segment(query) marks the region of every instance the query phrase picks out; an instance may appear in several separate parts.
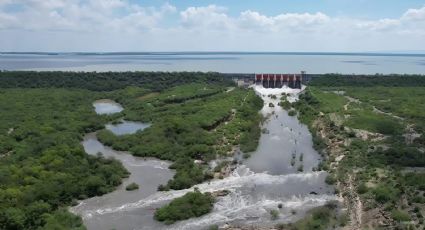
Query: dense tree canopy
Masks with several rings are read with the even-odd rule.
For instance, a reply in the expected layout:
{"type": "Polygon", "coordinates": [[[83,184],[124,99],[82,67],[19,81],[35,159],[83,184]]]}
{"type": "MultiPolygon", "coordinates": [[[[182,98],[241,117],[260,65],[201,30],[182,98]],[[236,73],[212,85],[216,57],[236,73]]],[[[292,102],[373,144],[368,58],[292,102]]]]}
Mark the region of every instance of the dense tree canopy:
{"type": "Polygon", "coordinates": [[[48,88],[52,87],[59,88],[71,88],[86,89],[94,91],[110,91],[125,88],[129,86],[137,86],[142,87],[156,91],[160,91],[174,86],[191,83],[203,83],[226,84],[231,84],[231,79],[217,73],[187,72],[98,72],[52,72],[16,71],[0,71],[0,88],[48,88]]]}
{"type": "Polygon", "coordinates": [[[339,87],[341,86],[346,87],[350,86],[357,87],[375,87],[379,86],[394,87],[421,87],[425,86],[425,77],[422,75],[379,75],[381,74],[373,75],[353,75],[331,74],[326,74],[319,77],[313,77],[309,85],[313,86],[330,87],[339,87]]]}
{"type": "Polygon", "coordinates": [[[80,219],[73,217],[68,212],[56,212],[62,206],[70,204],[74,200],[99,195],[112,191],[120,183],[122,178],[127,176],[127,172],[117,161],[100,157],[87,155],[79,143],[84,132],[89,132],[103,127],[102,123],[107,121],[95,115],[91,104],[96,95],[84,90],[38,89],[0,89],[0,106],[1,110],[0,117],[0,177],[0,229],[34,229],[49,223],[47,229],[58,229],[53,227],[61,225],[65,229],[71,229],[74,225],[82,228],[80,219]]]}

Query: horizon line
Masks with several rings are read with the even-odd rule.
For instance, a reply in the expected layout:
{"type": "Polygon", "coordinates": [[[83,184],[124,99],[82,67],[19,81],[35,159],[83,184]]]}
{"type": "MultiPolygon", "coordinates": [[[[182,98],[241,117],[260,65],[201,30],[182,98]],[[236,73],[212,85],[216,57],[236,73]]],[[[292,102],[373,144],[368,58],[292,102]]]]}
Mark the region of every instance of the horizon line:
{"type": "Polygon", "coordinates": [[[221,54],[240,54],[244,55],[257,54],[284,55],[341,55],[364,56],[425,56],[425,51],[421,51],[416,51],[372,51],[352,52],[330,51],[109,51],[105,52],[81,51],[67,51],[63,52],[49,51],[0,51],[1,55],[13,54],[54,55],[66,54],[83,55],[190,55],[221,54]]]}

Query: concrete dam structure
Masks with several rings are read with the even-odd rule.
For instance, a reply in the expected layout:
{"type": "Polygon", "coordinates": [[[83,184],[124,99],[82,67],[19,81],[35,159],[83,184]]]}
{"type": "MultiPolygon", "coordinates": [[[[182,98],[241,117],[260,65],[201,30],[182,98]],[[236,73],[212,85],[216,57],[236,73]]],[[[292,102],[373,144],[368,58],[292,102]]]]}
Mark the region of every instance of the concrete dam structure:
{"type": "Polygon", "coordinates": [[[301,89],[303,74],[255,74],[255,84],[257,85],[261,85],[265,88],[281,88],[285,86],[290,88],[294,88],[301,89]]]}
{"type": "Polygon", "coordinates": [[[308,74],[304,71],[300,72],[302,73],[296,74],[274,74],[256,73],[252,74],[246,73],[247,74],[241,73],[222,73],[223,76],[230,77],[236,82],[239,87],[247,87],[253,84],[257,85],[261,85],[265,88],[278,88],[287,87],[295,89],[301,89],[302,85],[306,85],[311,79],[317,75],[308,74]]]}

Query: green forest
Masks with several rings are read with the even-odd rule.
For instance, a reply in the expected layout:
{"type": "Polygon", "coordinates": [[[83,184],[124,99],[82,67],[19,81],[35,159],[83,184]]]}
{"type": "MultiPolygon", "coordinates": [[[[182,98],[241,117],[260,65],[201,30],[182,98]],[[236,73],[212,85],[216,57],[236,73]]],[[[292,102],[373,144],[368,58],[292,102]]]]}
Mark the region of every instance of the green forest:
{"type": "Polygon", "coordinates": [[[100,140],[118,150],[128,150],[133,154],[139,156],[149,156],[173,161],[171,168],[177,170],[174,178],[159,189],[183,189],[211,178],[204,165],[195,164],[194,160],[207,161],[219,156],[225,156],[233,147],[238,145],[245,151],[254,151],[260,135],[259,123],[261,119],[257,112],[262,106],[262,101],[251,91],[233,87],[233,81],[213,73],[152,73],[144,72],[110,73],[36,72],[0,72],[0,177],[0,229],[85,229],[80,218],[68,212],[67,207],[76,204],[77,200],[112,192],[128,174],[119,161],[98,156],[91,156],[85,153],[80,143],[85,133],[97,131],[100,140]],[[128,120],[147,121],[153,124],[150,128],[132,135],[116,136],[104,129],[104,124],[117,121],[123,118],[128,120]],[[96,114],[92,105],[93,101],[105,98],[113,99],[122,104],[125,110],[121,113],[108,116],[96,114]]]}
{"type": "Polygon", "coordinates": [[[80,219],[73,216],[64,209],[76,200],[103,194],[112,191],[117,185],[121,184],[121,179],[129,175],[120,163],[114,160],[87,155],[79,143],[84,133],[93,131],[102,128],[105,121],[94,113],[91,103],[98,95],[86,90],[66,89],[20,89],[0,89],[0,134],[0,229],[36,229],[40,227],[47,229],[80,229],[82,224],[80,219]]]}

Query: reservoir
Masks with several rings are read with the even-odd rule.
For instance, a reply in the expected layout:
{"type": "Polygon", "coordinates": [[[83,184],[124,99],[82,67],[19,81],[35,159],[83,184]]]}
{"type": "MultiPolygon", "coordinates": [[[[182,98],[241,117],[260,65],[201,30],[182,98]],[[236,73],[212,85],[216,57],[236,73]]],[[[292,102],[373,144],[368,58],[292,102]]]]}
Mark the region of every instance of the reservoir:
{"type": "Polygon", "coordinates": [[[210,71],[228,73],[298,73],[303,70],[313,74],[333,73],[354,74],[373,74],[377,73],[388,74],[392,73],[401,74],[423,74],[425,70],[425,54],[395,54],[383,53],[379,54],[369,53],[292,53],[286,52],[271,53],[263,52],[259,53],[229,52],[169,52],[157,53],[152,53],[34,53],[0,53],[0,70],[72,71],[200,71],[210,71]]]}

